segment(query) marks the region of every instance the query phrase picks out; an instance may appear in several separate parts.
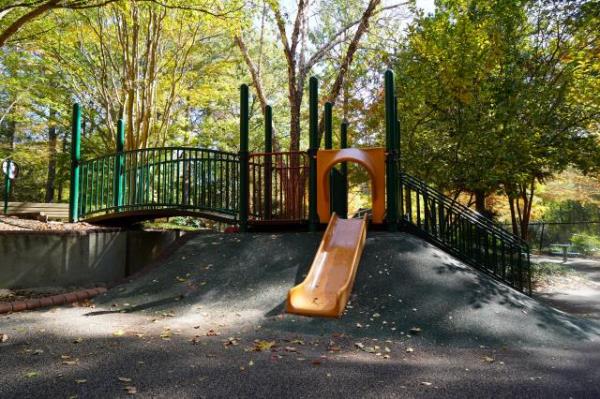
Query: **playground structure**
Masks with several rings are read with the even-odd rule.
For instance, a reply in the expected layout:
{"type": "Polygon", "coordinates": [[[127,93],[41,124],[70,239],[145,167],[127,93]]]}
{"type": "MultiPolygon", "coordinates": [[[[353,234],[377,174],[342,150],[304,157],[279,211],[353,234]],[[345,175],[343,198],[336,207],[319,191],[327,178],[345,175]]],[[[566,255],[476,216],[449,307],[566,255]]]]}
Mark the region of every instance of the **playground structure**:
{"type": "Polygon", "coordinates": [[[521,291],[530,292],[529,248],[525,242],[485,217],[449,198],[420,180],[403,172],[400,167],[400,132],[392,71],[385,73],[385,111],[386,148],[347,148],[347,123],[340,125],[341,149],[332,149],[332,103],[324,105],[324,150],[320,150],[318,126],[318,82],[314,77],[309,80],[309,147],[307,151],[273,152],[272,108],[266,106],[264,152],[249,153],[249,87],[242,84],[240,91],[240,148],[238,153],[190,147],[147,148],[125,151],[124,124],[118,121],[115,153],[94,159],[80,160],[81,108],[76,104],[73,110],[72,169],[69,212],[71,222],[81,220],[93,223],[129,223],[141,220],[176,215],[192,215],[238,225],[241,232],[267,226],[304,227],[314,232],[329,221],[323,241],[306,281],[291,291],[287,310],[299,313],[334,316],[340,314],[348,298],[364,242],[367,220],[343,220],[347,212],[347,162],[363,165],[371,177],[372,212],[370,223],[392,231],[403,230],[417,235],[464,261],[521,291]]]}

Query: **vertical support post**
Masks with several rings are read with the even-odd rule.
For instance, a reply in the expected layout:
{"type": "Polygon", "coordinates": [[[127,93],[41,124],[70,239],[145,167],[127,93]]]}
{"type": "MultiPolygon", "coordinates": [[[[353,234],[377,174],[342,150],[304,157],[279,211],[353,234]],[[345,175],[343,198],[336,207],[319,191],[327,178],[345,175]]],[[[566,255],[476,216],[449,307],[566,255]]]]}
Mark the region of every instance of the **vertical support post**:
{"type": "Polygon", "coordinates": [[[120,118],[117,123],[116,148],[114,186],[114,206],[117,212],[123,204],[123,180],[124,158],[125,139],[124,130],[124,121],[120,118]]]}
{"type": "MultiPolygon", "coordinates": [[[[324,148],[327,150],[331,150],[333,147],[333,134],[332,130],[333,120],[333,104],[330,102],[326,102],[324,106],[324,148]]],[[[334,167],[328,174],[329,182],[330,204],[330,211],[331,213],[335,211],[336,204],[334,200],[337,197],[336,188],[337,190],[336,171],[334,167]]]]}
{"type": "MultiPolygon", "coordinates": [[[[402,178],[401,157],[401,126],[399,118],[398,107],[398,98],[396,95],[394,103],[394,109],[395,129],[395,148],[397,152],[396,166],[397,180],[396,186],[397,190],[397,198],[398,204],[397,213],[398,211],[397,219],[400,219],[400,223],[404,224],[404,203],[403,182],[402,178]]],[[[439,223],[444,223],[441,219],[439,223]]]]}
{"type": "Polygon", "coordinates": [[[394,76],[391,70],[385,71],[385,112],[386,134],[386,150],[387,154],[386,161],[386,189],[387,211],[386,222],[390,231],[397,231],[397,188],[398,180],[396,164],[397,155],[396,138],[396,114],[394,110],[395,106],[394,91],[394,76]]]}
{"type": "Polygon", "coordinates": [[[332,130],[332,124],[333,116],[332,112],[333,104],[330,102],[326,102],[324,108],[324,120],[325,136],[325,140],[324,144],[326,149],[333,149],[332,130]]]}
{"type": "Polygon", "coordinates": [[[72,122],[71,158],[71,170],[69,212],[69,221],[72,223],[78,221],[79,217],[79,195],[80,165],[81,137],[81,106],[77,103],[73,105],[72,122]]]}
{"type": "Polygon", "coordinates": [[[317,230],[318,221],[317,208],[317,162],[316,157],[319,145],[318,141],[318,82],[316,77],[311,77],[309,81],[309,163],[309,229],[312,233],[317,230]]]}
{"type": "Polygon", "coordinates": [[[249,90],[248,85],[244,84],[240,86],[240,148],[239,152],[240,166],[240,177],[239,216],[240,232],[246,232],[248,227],[249,175],[249,156],[248,152],[249,130],[249,90]]]}
{"type": "MultiPolygon", "coordinates": [[[[342,162],[340,166],[340,172],[342,180],[344,184],[344,190],[343,201],[344,205],[343,212],[341,212],[341,217],[347,218],[348,216],[348,166],[347,162],[342,162]]],[[[344,149],[348,147],[348,122],[344,120],[341,125],[340,130],[340,148],[344,149]]]]}
{"type": "Polygon", "coordinates": [[[265,169],[264,204],[264,209],[265,219],[270,220],[272,217],[272,157],[271,153],[273,152],[272,145],[273,128],[272,123],[272,107],[268,105],[265,108],[265,124],[264,129],[265,137],[264,141],[265,163],[265,169]]]}
{"type": "Polygon", "coordinates": [[[545,224],[546,223],[542,222],[541,232],[540,236],[539,249],[540,253],[541,253],[543,246],[544,238],[544,234],[545,224]]]}
{"type": "Polygon", "coordinates": [[[12,165],[12,161],[11,159],[7,159],[7,168],[5,178],[4,196],[4,200],[3,213],[6,215],[8,212],[8,203],[10,195],[11,185],[10,173],[12,165]]]}

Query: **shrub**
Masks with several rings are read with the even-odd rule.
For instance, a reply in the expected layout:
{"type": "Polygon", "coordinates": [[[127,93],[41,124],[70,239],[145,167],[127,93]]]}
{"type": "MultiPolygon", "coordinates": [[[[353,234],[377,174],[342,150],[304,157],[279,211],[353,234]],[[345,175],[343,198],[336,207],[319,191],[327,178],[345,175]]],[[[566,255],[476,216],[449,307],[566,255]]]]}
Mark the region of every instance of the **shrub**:
{"type": "Polygon", "coordinates": [[[586,255],[593,255],[600,252],[600,237],[595,235],[582,233],[580,234],[573,234],[571,238],[571,243],[573,251],[579,252],[586,255]]]}

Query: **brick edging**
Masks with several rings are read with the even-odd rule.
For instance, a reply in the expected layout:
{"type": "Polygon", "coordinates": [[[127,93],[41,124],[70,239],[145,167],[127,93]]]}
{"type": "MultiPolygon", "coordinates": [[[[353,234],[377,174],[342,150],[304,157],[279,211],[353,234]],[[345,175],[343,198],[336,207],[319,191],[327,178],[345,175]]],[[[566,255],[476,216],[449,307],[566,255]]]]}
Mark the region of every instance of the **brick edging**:
{"type": "MultiPolygon", "coordinates": [[[[85,289],[46,297],[23,300],[8,302],[0,302],[0,314],[11,313],[27,310],[31,310],[43,307],[56,306],[72,303],[77,301],[91,298],[107,291],[106,287],[98,287],[91,289],[85,289]]],[[[178,238],[164,249],[156,259],[131,276],[125,277],[107,285],[109,289],[128,282],[145,274],[156,267],[167,259],[179,248],[192,238],[201,233],[192,233],[188,232],[178,238]]]]}
{"type": "Polygon", "coordinates": [[[0,314],[23,311],[26,310],[31,310],[43,307],[56,306],[67,304],[91,298],[107,291],[106,287],[97,287],[90,289],[84,289],[51,296],[6,302],[0,302],[0,314]]]}

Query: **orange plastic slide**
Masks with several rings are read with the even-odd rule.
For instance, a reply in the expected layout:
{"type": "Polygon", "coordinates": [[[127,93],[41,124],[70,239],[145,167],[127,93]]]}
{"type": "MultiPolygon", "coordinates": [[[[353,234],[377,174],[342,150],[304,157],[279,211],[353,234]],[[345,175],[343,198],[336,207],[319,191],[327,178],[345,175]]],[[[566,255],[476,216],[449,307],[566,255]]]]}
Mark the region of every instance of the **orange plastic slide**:
{"type": "Polygon", "coordinates": [[[304,281],[289,291],[286,308],[286,312],[310,316],[340,317],[348,301],[353,285],[365,241],[367,224],[366,217],[362,219],[341,219],[333,213],[309,272],[304,281]]]}

